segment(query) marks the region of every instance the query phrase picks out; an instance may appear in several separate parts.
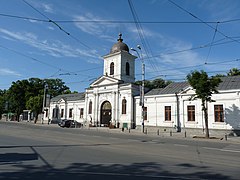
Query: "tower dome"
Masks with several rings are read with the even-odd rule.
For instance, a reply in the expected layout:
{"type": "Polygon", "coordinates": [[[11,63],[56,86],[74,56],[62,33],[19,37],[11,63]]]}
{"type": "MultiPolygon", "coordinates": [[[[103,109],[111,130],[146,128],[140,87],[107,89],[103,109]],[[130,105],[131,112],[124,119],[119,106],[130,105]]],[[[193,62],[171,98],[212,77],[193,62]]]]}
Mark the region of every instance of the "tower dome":
{"type": "Polygon", "coordinates": [[[122,41],[124,40],[121,38],[122,36],[121,32],[119,35],[118,42],[113,45],[110,51],[110,54],[117,53],[115,52],[125,51],[129,52],[129,50],[128,46],[124,43],[122,41]]]}

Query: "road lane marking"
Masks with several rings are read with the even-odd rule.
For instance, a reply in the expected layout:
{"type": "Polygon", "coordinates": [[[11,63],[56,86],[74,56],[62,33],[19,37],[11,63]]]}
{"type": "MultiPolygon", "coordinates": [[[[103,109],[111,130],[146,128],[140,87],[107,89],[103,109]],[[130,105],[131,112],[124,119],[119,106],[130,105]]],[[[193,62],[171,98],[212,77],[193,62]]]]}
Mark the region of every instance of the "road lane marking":
{"type": "Polygon", "coordinates": [[[141,174],[140,176],[140,174],[124,173],[107,172],[96,172],[86,171],[82,171],[78,173],[82,174],[95,175],[113,176],[126,176],[135,177],[152,178],[156,178],[160,179],[158,178],[165,179],[175,179],[180,180],[178,179],[185,180],[190,180],[193,178],[189,177],[180,176],[162,175],[157,175],[159,174],[154,175],[148,174],[150,175],[146,174],[141,174]]]}
{"type": "Polygon", "coordinates": [[[204,149],[215,150],[226,152],[240,153],[240,150],[230,149],[225,149],[213,148],[207,147],[203,147],[204,149]]]}
{"type": "Polygon", "coordinates": [[[188,147],[188,145],[178,144],[174,144],[174,146],[177,146],[188,147]]]}

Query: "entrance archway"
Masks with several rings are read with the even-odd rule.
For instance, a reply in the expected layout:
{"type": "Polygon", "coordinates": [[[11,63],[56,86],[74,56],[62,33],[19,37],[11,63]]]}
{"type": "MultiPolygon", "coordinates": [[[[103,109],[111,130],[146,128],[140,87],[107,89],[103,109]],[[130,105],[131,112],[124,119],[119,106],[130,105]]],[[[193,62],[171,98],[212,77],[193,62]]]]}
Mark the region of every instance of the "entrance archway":
{"type": "Polygon", "coordinates": [[[112,118],[112,107],[110,102],[108,101],[106,101],[102,103],[101,108],[101,113],[100,124],[105,126],[109,126],[110,122],[112,118]]]}

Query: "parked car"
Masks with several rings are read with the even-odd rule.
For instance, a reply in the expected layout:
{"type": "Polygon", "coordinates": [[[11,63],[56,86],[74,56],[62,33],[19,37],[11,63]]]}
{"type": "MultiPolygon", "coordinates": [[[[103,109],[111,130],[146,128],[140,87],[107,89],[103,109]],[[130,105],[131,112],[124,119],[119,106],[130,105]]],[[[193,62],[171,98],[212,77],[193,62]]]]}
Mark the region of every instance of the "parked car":
{"type": "Polygon", "coordinates": [[[49,123],[53,124],[57,124],[61,123],[61,119],[53,119],[49,121],[51,122],[49,123]]]}
{"type": "Polygon", "coordinates": [[[64,119],[65,120],[61,120],[61,122],[57,124],[61,127],[64,128],[64,127],[71,128],[78,128],[82,127],[82,124],[74,120],[70,120],[64,119]]]}

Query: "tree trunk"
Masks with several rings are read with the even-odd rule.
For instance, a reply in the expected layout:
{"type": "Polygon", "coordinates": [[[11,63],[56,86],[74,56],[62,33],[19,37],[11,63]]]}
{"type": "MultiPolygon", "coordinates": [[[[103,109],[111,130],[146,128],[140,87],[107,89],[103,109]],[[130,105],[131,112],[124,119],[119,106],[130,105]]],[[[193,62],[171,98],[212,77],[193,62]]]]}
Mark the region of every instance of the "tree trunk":
{"type": "Polygon", "coordinates": [[[206,131],[205,137],[208,138],[209,138],[209,134],[208,121],[208,114],[207,101],[206,101],[204,102],[203,103],[204,116],[205,122],[205,133],[206,131]]]}

